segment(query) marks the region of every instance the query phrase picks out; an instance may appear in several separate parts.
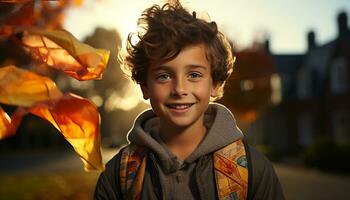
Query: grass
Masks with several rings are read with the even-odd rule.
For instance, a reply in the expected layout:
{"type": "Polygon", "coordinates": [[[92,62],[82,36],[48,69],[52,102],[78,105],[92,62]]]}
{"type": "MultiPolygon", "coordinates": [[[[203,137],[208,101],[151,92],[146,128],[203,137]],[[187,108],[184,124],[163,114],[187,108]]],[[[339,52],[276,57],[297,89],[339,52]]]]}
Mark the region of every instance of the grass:
{"type": "Polygon", "coordinates": [[[81,200],[92,199],[95,186],[99,173],[95,172],[59,172],[61,173],[49,174],[27,174],[5,175],[4,174],[0,175],[0,200],[42,200],[46,199],[55,200],[68,199],[81,200]]]}

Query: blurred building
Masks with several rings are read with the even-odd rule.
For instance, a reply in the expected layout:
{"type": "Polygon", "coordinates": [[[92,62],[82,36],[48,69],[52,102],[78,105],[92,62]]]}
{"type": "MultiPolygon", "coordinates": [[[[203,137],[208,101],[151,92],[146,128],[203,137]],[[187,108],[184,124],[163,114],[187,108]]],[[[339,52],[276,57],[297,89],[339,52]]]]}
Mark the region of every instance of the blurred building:
{"type": "MultiPolygon", "coordinates": [[[[338,34],[335,39],[324,44],[317,44],[316,39],[316,33],[310,31],[307,36],[308,48],[306,54],[300,54],[272,55],[277,74],[271,74],[271,86],[272,91],[270,104],[258,116],[247,131],[247,134],[250,141],[257,144],[265,144],[277,149],[282,150],[294,149],[300,147],[306,147],[314,143],[318,138],[325,137],[333,140],[339,145],[345,144],[350,142],[350,32],[347,19],[347,14],[343,12],[338,15],[337,21],[338,25],[338,34]],[[273,88],[280,88],[280,99],[277,101],[273,101],[273,88]],[[280,86],[272,81],[272,76],[278,76],[280,86]]],[[[270,52],[267,47],[265,51],[270,52]]]]}

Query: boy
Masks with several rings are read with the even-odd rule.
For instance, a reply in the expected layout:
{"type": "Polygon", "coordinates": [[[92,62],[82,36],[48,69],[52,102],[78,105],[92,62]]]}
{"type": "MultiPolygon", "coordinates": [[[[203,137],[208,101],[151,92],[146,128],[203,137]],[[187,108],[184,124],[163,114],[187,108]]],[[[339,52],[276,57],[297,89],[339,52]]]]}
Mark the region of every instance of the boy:
{"type": "Polygon", "coordinates": [[[270,199],[284,199],[281,187],[272,166],[264,156],[242,141],[243,135],[235,123],[235,119],[229,110],[222,105],[208,102],[222,97],[225,82],[231,74],[234,60],[229,43],[218,30],[215,22],[207,22],[201,19],[197,19],[195,12],[191,15],[181,6],[179,1],[161,6],[155,5],[144,11],[138,22],[143,31],[138,34],[139,40],[135,45],[130,34],[128,40],[127,52],[123,61],[124,65],[131,73],[131,77],[140,85],[144,99],[149,99],[153,109],[144,112],[139,115],[128,135],[129,145],[121,150],[106,166],[106,171],[101,174],[97,184],[94,199],[270,199]]]}

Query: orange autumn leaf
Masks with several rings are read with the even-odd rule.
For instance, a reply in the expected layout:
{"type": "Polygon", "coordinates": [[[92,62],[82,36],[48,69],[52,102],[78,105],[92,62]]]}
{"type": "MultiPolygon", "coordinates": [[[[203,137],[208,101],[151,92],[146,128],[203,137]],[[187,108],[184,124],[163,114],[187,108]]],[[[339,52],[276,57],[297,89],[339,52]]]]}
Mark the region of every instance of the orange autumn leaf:
{"type": "Polygon", "coordinates": [[[23,116],[27,114],[27,112],[22,108],[17,109],[11,116],[11,119],[4,110],[0,107],[0,139],[2,139],[15,135],[17,129],[22,120],[23,116]]]}
{"type": "Polygon", "coordinates": [[[8,66],[0,68],[0,103],[19,106],[23,106],[27,107],[32,105],[38,102],[52,99],[56,99],[62,96],[61,91],[57,88],[55,83],[48,78],[43,76],[40,76],[32,72],[12,66],[8,66]]]}
{"type": "Polygon", "coordinates": [[[99,128],[100,122],[100,117],[96,106],[88,100],[72,94],[66,94],[57,101],[53,101],[37,104],[29,108],[29,112],[42,118],[47,120],[59,130],[65,138],[74,148],[83,161],[85,170],[103,170],[104,166],[102,162],[100,147],[100,132],[99,128]]]}
{"type": "MultiPolygon", "coordinates": [[[[99,114],[95,106],[87,100],[70,94],[63,95],[61,92],[49,78],[40,76],[30,72],[11,66],[0,68],[0,103],[15,105],[19,106],[18,110],[9,117],[4,110],[0,107],[0,139],[14,135],[19,124],[24,115],[31,113],[47,120],[57,128],[80,156],[84,164],[86,170],[97,169],[103,169],[102,159],[100,149],[100,134],[99,130],[100,124],[99,114]],[[64,108],[69,106],[69,111],[64,108]]],[[[27,26],[35,23],[48,28],[61,27],[62,19],[62,9],[71,3],[71,1],[58,0],[52,7],[52,2],[46,1],[22,0],[5,0],[1,3],[8,3],[8,7],[2,12],[6,11],[0,20],[0,39],[12,39],[13,41],[21,43],[24,47],[32,56],[36,60],[61,71],[79,80],[100,79],[108,61],[109,56],[109,52],[105,50],[95,49],[78,41],[69,32],[63,31],[49,31],[27,26]]],[[[81,5],[82,0],[74,0],[75,5],[81,5]]]]}
{"type": "Polygon", "coordinates": [[[23,3],[32,2],[33,1],[34,3],[34,0],[1,0],[0,2],[3,3],[23,3]]]}
{"type": "Polygon", "coordinates": [[[68,142],[72,145],[74,149],[83,161],[85,170],[90,170],[103,169],[102,158],[100,148],[100,117],[96,106],[86,99],[70,94],[63,95],[53,82],[49,78],[37,75],[31,72],[11,66],[0,68],[0,103],[29,107],[25,111],[21,106],[10,118],[2,109],[0,115],[1,124],[0,135],[0,139],[14,135],[17,128],[23,116],[29,112],[42,118],[48,121],[57,129],[58,129],[68,142]]]}
{"type": "Polygon", "coordinates": [[[31,0],[23,1],[24,0],[20,1],[16,0],[18,1],[1,1],[1,3],[5,3],[5,4],[2,9],[2,13],[3,11],[4,13],[3,17],[0,18],[0,23],[2,24],[11,25],[24,26],[28,26],[33,25],[35,20],[34,17],[34,7],[35,1],[31,0]]]}
{"type": "Polygon", "coordinates": [[[96,49],[86,44],[79,42],[73,35],[66,31],[62,30],[55,30],[51,31],[34,28],[24,30],[23,34],[22,41],[24,47],[32,56],[36,61],[42,62],[52,67],[62,71],[72,77],[81,80],[101,79],[109,58],[109,51],[102,49],[96,49]]]}
{"type": "Polygon", "coordinates": [[[10,117],[7,114],[0,106],[0,139],[10,136],[9,132],[11,121],[10,117]]]}
{"type": "Polygon", "coordinates": [[[0,26],[0,39],[6,38],[14,34],[15,34],[15,28],[13,26],[3,25],[4,26],[0,26]]]}

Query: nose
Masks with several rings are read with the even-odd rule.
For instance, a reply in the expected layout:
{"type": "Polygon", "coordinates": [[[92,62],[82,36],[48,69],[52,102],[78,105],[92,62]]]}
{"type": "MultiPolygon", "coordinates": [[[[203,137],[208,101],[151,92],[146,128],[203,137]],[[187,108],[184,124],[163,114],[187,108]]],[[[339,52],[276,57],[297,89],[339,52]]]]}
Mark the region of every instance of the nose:
{"type": "Polygon", "coordinates": [[[173,83],[173,87],[171,92],[171,96],[177,97],[186,96],[188,94],[186,84],[186,80],[181,78],[176,78],[173,83]]]}

